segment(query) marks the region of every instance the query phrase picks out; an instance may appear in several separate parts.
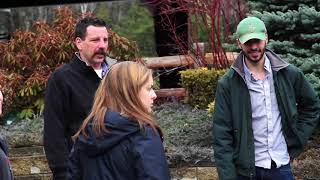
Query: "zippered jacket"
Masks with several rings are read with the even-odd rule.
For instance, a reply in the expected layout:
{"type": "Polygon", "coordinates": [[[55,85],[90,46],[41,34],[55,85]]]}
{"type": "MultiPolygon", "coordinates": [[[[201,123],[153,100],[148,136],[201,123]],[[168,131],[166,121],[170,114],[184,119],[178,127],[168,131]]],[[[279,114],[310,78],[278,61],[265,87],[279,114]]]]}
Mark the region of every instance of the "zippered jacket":
{"type": "Polygon", "coordinates": [[[169,170],[161,138],[158,132],[153,130],[150,126],[146,125],[141,129],[136,121],[121,115],[117,112],[111,111],[107,111],[105,117],[105,126],[108,131],[105,135],[97,136],[93,131],[93,127],[92,123],[87,126],[88,138],[86,138],[81,134],[79,138],[74,145],[70,155],[69,162],[68,179],[71,180],[170,180],[169,170]]]}
{"type": "MultiPolygon", "coordinates": [[[[213,142],[215,163],[217,167],[220,180],[236,180],[238,174],[252,178],[255,174],[254,140],[252,126],[252,115],[250,97],[249,91],[245,82],[243,66],[243,62],[244,54],[241,52],[228,72],[219,80],[216,91],[215,106],[213,120],[213,142]]],[[[303,74],[299,69],[283,60],[270,50],[266,50],[266,55],[270,61],[272,70],[275,90],[278,105],[281,117],[282,129],[291,159],[298,156],[302,152],[304,147],[316,126],[319,121],[319,117],[320,107],[319,100],[314,90],[303,74]]]]}
{"type": "MultiPolygon", "coordinates": [[[[67,171],[68,154],[69,154],[73,144],[71,138],[78,130],[83,121],[86,117],[91,109],[92,104],[95,93],[99,85],[101,80],[91,66],[87,66],[85,62],[81,61],[75,54],[70,62],[55,70],[50,77],[45,92],[44,124],[44,147],[49,166],[53,174],[53,180],[62,180],[66,179],[67,171]]],[[[106,62],[109,67],[116,62],[109,58],[106,62]]]]}
{"type": "Polygon", "coordinates": [[[4,138],[0,136],[0,180],[13,180],[13,177],[11,165],[8,156],[8,147],[7,143],[4,138]]]}

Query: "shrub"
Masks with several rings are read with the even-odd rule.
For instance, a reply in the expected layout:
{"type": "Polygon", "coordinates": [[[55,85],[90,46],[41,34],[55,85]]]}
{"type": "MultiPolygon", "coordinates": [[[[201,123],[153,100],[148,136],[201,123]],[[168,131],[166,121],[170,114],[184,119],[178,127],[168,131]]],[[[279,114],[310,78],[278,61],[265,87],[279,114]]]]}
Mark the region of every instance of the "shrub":
{"type": "Polygon", "coordinates": [[[213,101],[215,97],[215,93],[218,79],[227,71],[225,70],[218,70],[203,68],[200,68],[196,69],[190,69],[179,72],[181,73],[181,79],[182,85],[187,91],[188,92],[187,101],[191,106],[202,108],[202,109],[207,108],[208,104],[212,102],[213,101]]]}
{"type": "MultiPolygon", "coordinates": [[[[36,114],[41,114],[44,108],[44,92],[47,81],[50,75],[56,68],[69,61],[76,49],[73,43],[73,39],[74,27],[80,16],[75,15],[70,8],[66,7],[65,8],[55,9],[55,18],[51,24],[39,21],[35,22],[31,30],[17,30],[14,34],[12,39],[5,43],[0,43],[0,89],[3,91],[5,100],[4,107],[4,115],[17,111],[20,118],[31,118],[36,114]]],[[[124,60],[134,60],[138,59],[138,49],[136,45],[125,38],[119,36],[114,32],[110,30],[110,38],[109,57],[124,60]]]]}
{"type": "Polygon", "coordinates": [[[212,123],[211,119],[207,114],[206,110],[197,109],[192,107],[187,104],[181,103],[165,103],[154,107],[154,114],[160,125],[164,133],[164,142],[166,153],[168,157],[169,166],[173,167],[182,166],[205,166],[212,165],[211,158],[213,157],[212,138],[212,123]]]}
{"type": "Polygon", "coordinates": [[[72,15],[68,17],[69,13],[62,10],[58,12],[66,15],[65,21],[60,21],[58,20],[53,23],[52,27],[45,23],[39,21],[34,24],[32,31],[25,31],[19,30],[14,33],[14,37],[7,43],[0,44],[0,50],[1,68],[3,69],[1,77],[6,81],[11,83],[1,83],[0,87],[3,91],[5,96],[4,111],[5,114],[10,113],[12,111],[20,111],[20,118],[29,118],[34,114],[43,111],[43,93],[45,88],[45,84],[51,72],[60,65],[70,59],[71,55],[70,51],[74,48],[70,39],[72,35],[70,24],[76,22],[72,15]],[[20,77],[14,80],[9,77],[20,77]]]}
{"type": "Polygon", "coordinates": [[[207,110],[209,117],[211,117],[214,111],[214,101],[212,101],[212,102],[208,104],[207,109],[207,110]]]}

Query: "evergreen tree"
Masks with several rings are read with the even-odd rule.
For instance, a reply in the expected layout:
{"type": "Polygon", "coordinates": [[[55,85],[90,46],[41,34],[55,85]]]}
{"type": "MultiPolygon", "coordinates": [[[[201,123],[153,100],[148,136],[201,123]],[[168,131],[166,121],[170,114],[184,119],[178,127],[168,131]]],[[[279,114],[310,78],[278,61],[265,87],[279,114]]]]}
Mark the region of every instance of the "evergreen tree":
{"type": "Polygon", "coordinates": [[[269,41],[268,48],[280,55],[284,59],[300,68],[306,75],[309,81],[314,87],[319,96],[320,94],[320,0],[249,0],[248,2],[250,10],[250,15],[258,17],[265,22],[268,31],[269,41]]]}
{"type": "Polygon", "coordinates": [[[117,1],[107,2],[98,3],[95,13],[98,17],[105,20],[112,28],[119,35],[137,43],[139,50],[139,55],[146,57],[152,57],[157,56],[155,48],[154,29],[153,19],[151,13],[143,3],[142,5],[139,1],[136,0],[132,1],[117,1]]]}
{"type": "Polygon", "coordinates": [[[150,11],[144,5],[139,3],[138,1],[135,1],[128,7],[126,16],[122,17],[118,24],[114,24],[113,28],[118,34],[127,38],[130,40],[134,41],[138,44],[140,52],[142,56],[151,57],[157,56],[156,51],[155,44],[154,25],[152,16],[150,11]]]}

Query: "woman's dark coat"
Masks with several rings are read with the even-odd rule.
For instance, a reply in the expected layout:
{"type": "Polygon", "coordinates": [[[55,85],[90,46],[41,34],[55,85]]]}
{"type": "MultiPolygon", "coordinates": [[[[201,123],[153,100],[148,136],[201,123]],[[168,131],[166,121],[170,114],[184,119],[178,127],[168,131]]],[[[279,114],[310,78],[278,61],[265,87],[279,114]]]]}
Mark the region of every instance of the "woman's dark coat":
{"type": "Polygon", "coordinates": [[[87,180],[141,180],[145,179],[160,180],[170,180],[169,170],[166,159],[164,150],[161,139],[158,133],[154,131],[151,127],[146,126],[141,130],[136,122],[122,116],[116,112],[108,111],[106,114],[105,120],[106,128],[110,131],[106,135],[98,137],[92,132],[92,123],[88,126],[87,131],[89,135],[89,138],[85,138],[81,135],[73,147],[69,159],[68,179],[76,180],[80,179],[87,180]]]}

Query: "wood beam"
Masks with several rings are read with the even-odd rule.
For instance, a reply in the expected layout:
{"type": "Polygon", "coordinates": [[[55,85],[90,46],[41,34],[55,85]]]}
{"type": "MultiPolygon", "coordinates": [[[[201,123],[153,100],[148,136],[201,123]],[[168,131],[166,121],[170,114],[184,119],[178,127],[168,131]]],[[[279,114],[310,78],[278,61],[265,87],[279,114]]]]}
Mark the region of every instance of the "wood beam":
{"type": "Polygon", "coordinates": [[[183,97],[187,96],[187,92],[185,88],[165,88],[167,89],[163,89],[155,90],[155,92],[158,98],[159,97],[168,97],[172,96],[177,97],[183,97]]]}
{"type": "MultiPolygon", "coordinates": [[[[234,52],[226,52],[226,56],[228,61],[229,61],[230,64],[232,64],[239,54],[240,53],[234,52]]],[[[208,64],[212,64],[213,62],[212,63],[213,59],[213,54],[211,53],[206,53],[205,57],[206,61],[208,64]]]]}
{"type": "Polygon", "coordinates": [[[180,67],[191,66],[195,63],[194,62],[191,58],[192,57],[182,55],[178,56],[172,56],[154,57],[150,57],[142,59],[146,62],[147,67],[151,69],[166,68],[171,68],[180,67]]]}

